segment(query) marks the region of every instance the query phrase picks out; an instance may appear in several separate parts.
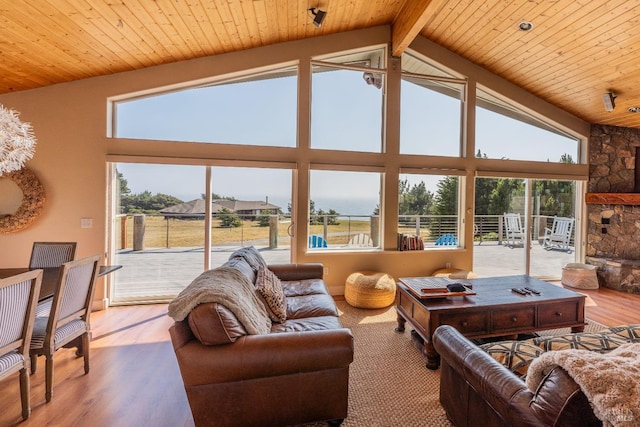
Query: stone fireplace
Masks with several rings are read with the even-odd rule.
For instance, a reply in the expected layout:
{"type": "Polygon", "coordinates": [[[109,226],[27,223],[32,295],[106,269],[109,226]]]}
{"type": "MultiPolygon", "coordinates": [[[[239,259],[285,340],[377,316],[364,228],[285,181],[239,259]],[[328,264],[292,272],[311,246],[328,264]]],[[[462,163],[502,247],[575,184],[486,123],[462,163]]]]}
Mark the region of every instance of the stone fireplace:
{"type": "Polygon", "coordinates": [[[600,285],[618,290],[640,294],[640,129],[621,128],[617,127],[595,125],[591,127],[590,146],[590,159],[588,193],[586,198],[588,215],[587,245],[586,254],[588,263],[598,266],[598,277],[600,285]]]}

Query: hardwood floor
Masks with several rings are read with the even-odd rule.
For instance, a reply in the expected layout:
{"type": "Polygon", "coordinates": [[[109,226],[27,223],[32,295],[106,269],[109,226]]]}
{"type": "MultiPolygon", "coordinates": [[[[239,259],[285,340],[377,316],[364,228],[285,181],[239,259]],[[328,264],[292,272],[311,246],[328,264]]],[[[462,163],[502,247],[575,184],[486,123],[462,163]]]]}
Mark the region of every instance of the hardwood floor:
{"type": "MultiPolygon", "coordinates": [[[[46,405],[44,395],[44,359],[40,357],[37,371],[31,378],[32,416],[22,424],[18,374],[0,382],[0,426],[88,426],[194,426],[168,333],[172,320],[166,314],[167,304],[125,307],[114,307],[92,314],[93,337],[90,356],[91,372],[84,376],[82,359],[76,357],[73,349],[61,349],[55,355],[53,400],[46,405]]],[[[603,289],[579,291],[587,296],[586,317],[594,321],[609,326],[628,323],[640,323],[640,296],[603,289]]]]}

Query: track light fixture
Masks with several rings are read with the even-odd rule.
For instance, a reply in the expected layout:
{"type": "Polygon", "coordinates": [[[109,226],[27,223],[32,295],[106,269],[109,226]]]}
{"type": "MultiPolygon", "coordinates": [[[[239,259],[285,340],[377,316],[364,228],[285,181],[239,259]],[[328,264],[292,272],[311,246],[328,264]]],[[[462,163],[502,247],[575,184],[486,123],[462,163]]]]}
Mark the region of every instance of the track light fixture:
{"type": "Polygon", "coordinates": [[[313,25],[319,28],[321,27],[324,20],[326,16],[326,11],[324,11],[318,8],[313,7],[313,8],[308,9],[314,17],[313,21],[313,25]]]}
{"type": "Polygon", "coordinates": [[[607,112],[611,112],[614,110],[615,106],[615,101],[616,95],[612,92],[608,92],[604,94],[603,93],[602,97],[605,109],[607,112]]]}

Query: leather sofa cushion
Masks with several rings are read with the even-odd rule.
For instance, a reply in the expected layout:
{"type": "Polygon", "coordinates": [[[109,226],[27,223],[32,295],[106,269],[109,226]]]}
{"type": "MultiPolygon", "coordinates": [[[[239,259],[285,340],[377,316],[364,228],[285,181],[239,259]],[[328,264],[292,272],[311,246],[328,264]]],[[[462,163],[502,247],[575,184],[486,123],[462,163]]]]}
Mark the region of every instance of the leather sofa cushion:
{"type": "Polygon", "coordinates": [[[293,332],[316,331],[336,329],[342,328],[342,327],[337,317],[333,316],[319,316],[317,317],[294,319],[288,319],[283,323],[273,323],[271,331],[272,333],[287,332],[293,332]]]}
{"type": "Polygon", "coordinates": [[[282,281],[283,290],[286,297],[290,297],[320,294],[328,294],[328,291],[324,282],[322,279],[308,279],[304,280],[282,281]]]}
{"type": "Polygon", "coordinates": [[[296,319],[326,316],[333,316],[338,317],[337,309],[333,298],[327,294],[316,294],[312,295],[307,295],[291,297],[287,297],[287,319],[296,319]]]}
{"type": "Polygon", "coordinates": [[[232,312],[222,305],[217,303],[204,303],[197,306],[192,310],[188,317],[188,323],[193,334],[203,345],[216,345],[233,343],[241,336],[248,335],[245,329],[232,312]]]}

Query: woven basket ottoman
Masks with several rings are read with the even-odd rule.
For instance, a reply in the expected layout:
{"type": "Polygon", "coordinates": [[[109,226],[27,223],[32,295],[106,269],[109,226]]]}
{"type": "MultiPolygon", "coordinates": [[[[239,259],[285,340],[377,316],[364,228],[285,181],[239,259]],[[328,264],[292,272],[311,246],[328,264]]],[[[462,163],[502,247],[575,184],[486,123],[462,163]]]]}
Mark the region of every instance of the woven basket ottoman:
{"type": "Polygon", "coordinates": [[[589,264],[575,263],[567,263],[562,269],[561,283],[566,286],[581,289],[598,289],[599,285],[597,275],[597,267],[589,264]]]}
{"type": "Polygon", "coordinates": [[[345,299],[352,307],[371,309],[388,307],[395,302],[396,284],[392,276],[382,272],[366,271],[352,273],[347,279],[345,285],[345,299]]]}

